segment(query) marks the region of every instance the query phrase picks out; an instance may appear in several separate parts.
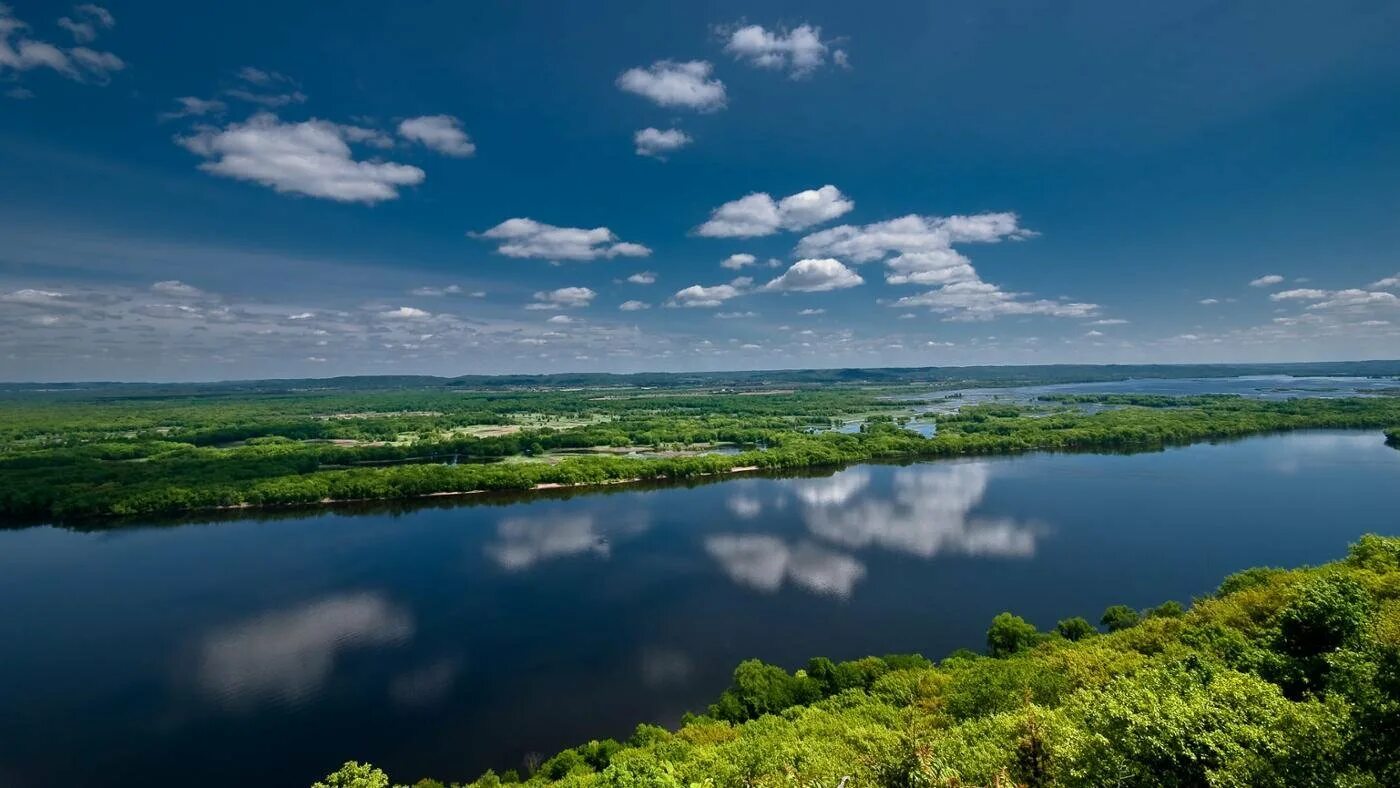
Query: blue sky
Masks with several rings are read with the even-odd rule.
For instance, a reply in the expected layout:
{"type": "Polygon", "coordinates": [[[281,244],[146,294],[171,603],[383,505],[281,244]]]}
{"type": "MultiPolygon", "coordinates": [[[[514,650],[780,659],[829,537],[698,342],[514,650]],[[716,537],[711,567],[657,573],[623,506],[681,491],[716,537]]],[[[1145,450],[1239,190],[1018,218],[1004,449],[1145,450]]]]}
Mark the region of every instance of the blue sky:
{"type": "Polygon", "coordinates": [[[99,5],[5,0],[0,28],[0,379],[203,379],[350,374],[664,370],[995,363],[1297,360],[1396,357],[1400,340],[1400,6],[1386,2],[1168,3],[650,3],[434,2],[225,4],[106,0],[99,5]]]}

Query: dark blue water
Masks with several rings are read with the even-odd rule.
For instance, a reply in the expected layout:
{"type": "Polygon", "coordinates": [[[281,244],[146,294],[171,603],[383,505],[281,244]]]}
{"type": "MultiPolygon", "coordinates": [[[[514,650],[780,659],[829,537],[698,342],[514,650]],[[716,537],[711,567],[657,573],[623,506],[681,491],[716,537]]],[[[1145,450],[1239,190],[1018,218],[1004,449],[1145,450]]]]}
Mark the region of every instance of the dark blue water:
{"type": "Polygon", "coordinates": [[[1259,564],[1295,565],[1336,559],[1361,532],[1400,533],[1393,492],[1400,487],[1400,455],[1375,432],[1314,432],[1128,456],[1052,455],[897,466],[858,466],[822,478],[746,479],[696,486],[375,514],[316,513],[292,517],[82,533],[43,527],[0,533],[0,786],[303,786],[350,757],[375,761],[405,783],[426,775],[459,780],[592,738],[627,735],[639,720],[672,724],[719,693],[737,661],[754,656],[794,667],[818,653],[841,659],[903,650],[939,656],[958,647],[980,647],[988,620],[1005,609],[1046,627],[1071,614],[1094,618],[1110,603],[1140,606],[1207,593],[1229,572],[1259,564]]]}

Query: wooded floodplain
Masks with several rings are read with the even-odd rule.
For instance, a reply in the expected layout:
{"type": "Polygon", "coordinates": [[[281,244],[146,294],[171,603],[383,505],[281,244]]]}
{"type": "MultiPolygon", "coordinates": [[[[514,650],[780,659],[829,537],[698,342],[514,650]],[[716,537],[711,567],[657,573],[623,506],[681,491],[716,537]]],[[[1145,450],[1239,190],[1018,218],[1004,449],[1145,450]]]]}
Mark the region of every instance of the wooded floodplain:
{"type": "Polygon", "coordinates": [[[2,402],[6,418],[0,425],[0,517],[17,522],[149,515],[234,508],[284,506],[656,480],[681,480],[737,472],[833,467],[849,463],[1045,451],[1146,451],[1196,441],[1309,428],[1392,428],[1400,424],[1400,397],[1310,398],[1273,401],[1218,395],[1176,397],[1139,394],[1057,395],[1036,402],[972,404],[954,412],[926,413],[930,388],[913,386],[766,383],[745,388],[648,387],[512,388],[408,387],[373,390],[352,387],[134,391],[118,388],[12,393],[2,402]],[[921,424],[931,438],[907,428],[921,424]]]}

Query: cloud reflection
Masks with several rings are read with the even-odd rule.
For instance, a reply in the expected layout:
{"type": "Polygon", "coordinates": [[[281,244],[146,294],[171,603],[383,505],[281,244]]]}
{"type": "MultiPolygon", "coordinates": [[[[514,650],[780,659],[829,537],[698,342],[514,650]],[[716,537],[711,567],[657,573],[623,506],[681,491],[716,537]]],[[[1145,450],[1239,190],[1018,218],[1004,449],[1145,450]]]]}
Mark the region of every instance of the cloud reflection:
{"type": "Polygon", "coordinates": [[[414,622],[411,616],[374,592],[326,597],[288,610],[275,611],[212,632],[203,641],[198,674],[202,689],[233,704],[269,699],[296,700],[316,692],[330,676],[338,653],[352,648],[400,643],[414,636],[414,622]]]}
{"type": "Polygon", "coordinates": [[[726,574],[735,582],[765,592],[778,591],[786,580],[815,593],[847,598],[866,572],[864,565],[852,556],[830,550],[805,541],[792,546],[777,537],[747,534],[720,534],[705,538],[705,550],[719,562],[726,574]]]}
{"type": "Polygon", "coordinates": [[[532,518],[521,517],[502,520],[497,527],[497,540],[485,547],[486,554],[499,565],[508,570],[527,569],[539,562],[560,557],[589,553],[605,558],[611,553],[608,543],[595,527],[595,518],[590,514],[557,517],[532,518]]]}
{"type": "MultiPolygon", "coordinates": [[[[834,476],[831,480],[834,493],[813,492],[811,479],[795,492],[805,505],[802,514],[806,526],[817,537],[848,548],[861,548],[873,545],[922,557],[932,557],[941,553],[1027,557],[1034,555],[1038,534],[1036,527],[1007,518],[977,518],[970,513],[984,497],[991,471],[985,462],[912,466],[894,471],[891,496],[851,503],[853,482],[834,476]]],[[[856,488],[857,493],[868,481],[868,476],[856,488]]]]}

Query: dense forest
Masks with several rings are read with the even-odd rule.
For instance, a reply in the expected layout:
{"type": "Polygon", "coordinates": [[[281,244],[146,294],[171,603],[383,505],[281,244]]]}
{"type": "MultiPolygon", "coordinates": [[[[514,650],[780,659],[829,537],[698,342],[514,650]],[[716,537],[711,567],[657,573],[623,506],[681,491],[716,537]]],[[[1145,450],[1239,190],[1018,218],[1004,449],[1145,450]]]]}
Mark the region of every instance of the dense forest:
{"type": "Polygon", "coordinates": [[[1059,364],[1055,365],[757,370],[719,372],[576,373],[526,375],[402,376],[365,376],[182,383],[137,383],[105,382],[0,384],[0,399],[42,395],[47,398],[116,399],[176,396],[212,396],[432,389],[494,391],[576,388],[692,388],[842,385],[919,385],[937,388],[985,386],[996,387],[1151,378],[1231,377],[1263,375],[1400,377],[1400,360],[1370,360],[1364,361],[1245,364],[1059,364]]]}
{"type": "MultiPolygon", "coordinates": [[[[817,657],[793,672],[754,660],[738,665],[731,684],[704,713],[688,716],[678,731],[642,723],[626,741],[594,740],[514,771],[486,773],[467,786],[486,788],[507,784],[626,787],[908,786],[1400,786],[1400,537],[1365,536],[1340,561],[1308,569],[1249,569],[1226,578],[1215,593],[1185,608],[1175,601],[1144,611],[1113,605],[1096,625],[1081,618],[1063,619],[1048,633],[1007,612],[990,622],[984,653],[957,652],[936,663],[917,655],[874,657],[839,663],[817,657]]],[[[388,788],[391,778],[371,765],[349,762],[312,788],[388,788]]],[[[445,783],[425,778],[415,788],[442,788],[445,783]]]]}
{"type": "Polygon", "coordinates": [[[934,416],[917,412],[928,401],[905,399],[905,389],[817,388],[756,391],[644,390],[445,393],[437,391],[404,391],[11,403],[0,427],[0,514],[12,522],[416,497],[437,494],[650,480],[679,480],[739,471],[827,467],[856,462],[1044,451],[1142,451],[1193,441],[1305,428],[1388,428],[1400,423],[1400,397],[1262,401],[1230,396],[1076,395],[1036,404],[981,404],[934,416]],[[932,438],[905,428],[904,421],[937,421],[932,438]],[[832,429],[844,423],[859,430],[832,429]]]}

